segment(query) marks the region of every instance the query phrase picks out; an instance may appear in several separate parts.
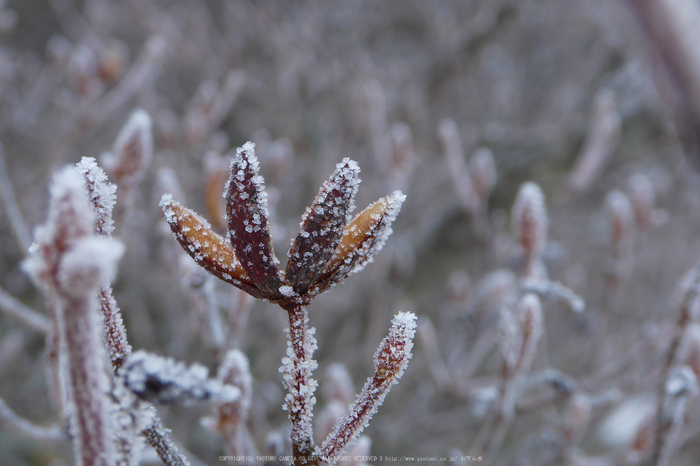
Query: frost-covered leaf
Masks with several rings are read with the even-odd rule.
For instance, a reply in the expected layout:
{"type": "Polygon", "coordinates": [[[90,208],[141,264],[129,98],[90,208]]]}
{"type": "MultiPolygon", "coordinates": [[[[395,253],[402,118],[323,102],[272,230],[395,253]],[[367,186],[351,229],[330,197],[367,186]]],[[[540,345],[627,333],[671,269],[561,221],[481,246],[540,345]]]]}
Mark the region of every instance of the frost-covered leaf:
{"type": "Polygon", "coordinates": [[[323,461],[334,464],[338,461],[338,457],[351,445],[355,442],[386,397],[393,385],[397,383],[408,365],[412,354],[413,342],[417,326],[415,314],[408,312],[401,312],[394,317],[388,336],[381,343],[375,355],[375,375],[369,378],[349,411],[323,443],[315,452],[323,461]]]}
{"type": "Polygon", "coordinates": [[[354,207],[352,202],[359,184],[359,165],[346,157],[337,167],[330,179],[324,183],[312,204],[306,211],[302,218],[301,229],[291,248],[285,276],[287,281],[297,293],[304,294],[322,272],[324,266],[333,255],[342,237],[349,214],[354,207]]]}
{"type": "Polygon", "coordinates": [[[277,299],[283,298],[278,287],[283,284],[278,266],[279,262],[275,255],[271,240],[271,233],[268,218],[267,199],[263,179],[259,174],[259,163],[255,153],[253,143],[248,142],[238,149],[231,165],[231,173],[224,194],[227,206],[226,212],[230,241],[241,264],[255,285],[277,299]]]}
{"type": "Polygon", "coordinates": [[[208,222],[192,210],[182,206],[177,202],[173,200],[171,194],[163,194],[160,203],[174,236],[189,255],[203,268],[218,278],[239,288],[258,298],[269,299],[268,295],[259,291],[252,282],[247,273],[238,260],[233,250],[221,236],[212,231],[208,222]]]}
{"type": "Polygon", "coordinates": [[[98,235],[105,236],[110,236],[114,229],[114,222],[112,218],[112,213],[116,200],[116,196],[117,186],[109,182],[103,169],[97,164],[95,159],[91,157],[83,157],[76,167],[79,173],[83,175],[86,190],[93,209],[96,215],[95,224],[95,230],[98,235]]]}
{"type": "Polygon", "coordinates": [[[406,196],[399,191],[395,191],[392,195],[380,199],[363,210],[345,229],[340,242],[333,256],[326,266],[323,273],[318,281],[318,292],[323,291],[330,286],[343,280],[351,273],[361,270],[365,265],[373,260],[374,254],[380,250],[392,232],[391,225],[400,211],[401,206],[406,196]]]}
{"type": "Polygon", "coordinates": [[[151,129],[152,124],[150,115],[144,110],[139,109],[134,111],[120,132],[116,140],[111,154],[105,154],[103,162],[108,170],[118,179],[134,180],[141,177],[150,162],[153,150],[153,145],[151,129]]]}
{"type": "Polygon", "coordinates": [[[142,351],[137,351],[131,355],[123,367],[121,373],[126,387],[142,399],[156,403],[186,405],[202,401],[232,402],[240,397],[240,390],[229,385],[224,385],[218,380],[209,378],[208,369],[200,364],[194,364],[189,367],[171,358],[167,358],[142,351]]]}

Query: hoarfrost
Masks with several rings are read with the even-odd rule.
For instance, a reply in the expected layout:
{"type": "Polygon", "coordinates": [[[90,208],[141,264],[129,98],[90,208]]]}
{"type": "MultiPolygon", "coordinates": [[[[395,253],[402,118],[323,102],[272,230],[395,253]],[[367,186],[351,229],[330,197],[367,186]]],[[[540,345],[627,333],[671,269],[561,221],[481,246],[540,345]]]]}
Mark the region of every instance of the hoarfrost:
{"type": "Polygon", "coordinates": [[[114,222],[112,218],[112,214],[116,199],[117,185],[108,182],[108,178],[103,169],[99,166],[94,158],[90,157],[82,157],[81,161],[76,165],[76,169],[84,177],[85,185],[91,204],[96,215],[96,230],[98,234],[105,236],[110,236],[114,229],[114,222]]]}
{"type": "Polygon", "coordinates": [[[408,312],[401,312],[394,317],[388,336],[381,343],[375,355],[375,375],[367,380],[361,392],[349,410],[348,414],[343,417],[333,431],[315,452],[324,460],[334,465],[336,458],[355,442],[383,402],[392,386],[397,383],[407,366],[410,359],[417,325],[415,314],[408,312]]]}
{"type": "Polygon", "coordinates": [[[116,138],[111,154],[105,154],[103,161],[108,170],[118,178],[137,179],[143,174],[145,168],[150,162],[153,150],[153,143],[151,129],[152,124],[149,114],[143,109],[135,110],[116,138]]]}
{"type": "Polygon", "coordinates": [[[74,296],[84,296],[112,280],[116,274],[118,261],[124,253],[124,247],[121,243],[110,238],[98,237],[87,237],[81,239],[61,256],[58,271],[58,279],[63,291],[74,296]]]}
{"type": "Polygon", "coordinates": [[[122,372],[126,386],[142,399],[156,403],[186,405],[204,401],[229,402],[237,400],[240,395],[240,390],[228,385],[223,385],[219,380],[208,378],[208,369],[200,364],[193,364],[188,368],[182,363],[169,358],[159,356],[142,351],[137,351],[131,355],[124,367],[122,372]]]}

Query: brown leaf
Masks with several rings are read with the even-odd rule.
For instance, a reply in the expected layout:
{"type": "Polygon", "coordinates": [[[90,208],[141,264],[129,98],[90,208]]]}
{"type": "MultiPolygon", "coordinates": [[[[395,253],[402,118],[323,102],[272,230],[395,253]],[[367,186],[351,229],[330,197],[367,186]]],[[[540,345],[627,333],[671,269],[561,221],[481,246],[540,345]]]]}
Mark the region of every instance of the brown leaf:
{"type": "Polygon", "coordinates": [[[270,300],[270,296],[256,288],[245,270],[237,259],[233,249],[225,242],[224,238],[212,231],[208,222],[195,212],[175,202],[170,194],[165,194],[161,199],[160,203],[174,236],[189,255],[203,268],[218,278],[239,288],[258,298],[270,300]]]}
{"type": "Polygon", "coordinates": [[[374,254],[380,250],[391,233],[391,225],[397,216],[405,197],[400,191],[395,191],[392,195],[378,200],[366,208],[345,228],[344,233],[334,255],[326,265],[324,272],[318,282],[318,292],[325,290],[330,286],[343,280],[351,273],[359,271],[368,263],[372,261],[374,254]]]}

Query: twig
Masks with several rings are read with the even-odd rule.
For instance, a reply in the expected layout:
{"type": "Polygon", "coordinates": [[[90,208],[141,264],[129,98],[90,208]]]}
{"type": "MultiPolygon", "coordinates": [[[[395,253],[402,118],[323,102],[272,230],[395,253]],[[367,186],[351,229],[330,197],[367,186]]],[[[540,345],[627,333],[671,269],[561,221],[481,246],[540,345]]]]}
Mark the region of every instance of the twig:
{"type": "Polygon", "coordinates": [[[0,194],[3,198],[9,221],[16,239],[23,251],[29,250],[31,235],[23,217],[16,201],[15,195],[7,173],[4,161],[4,152],[2,144],[0,144],[0,194]]]}
{"type": "Polygon", "coordinates": [[[0,288],[0,311],[4,312],[33,329],[44,334],[48,334],[52,326],[50,319],[28,307],[12,296],[4,289],[0,288]]]}
{"type": "Polygon", "coordinates": [[[0,399],[0,423],[10,427],[16,432],[26,437],[41,441],[51,441],[62,442],[67,440],[66,434],[56,424],[49,427],[40,426],[20,417],[8,407],[4,400],[0,399]]]}

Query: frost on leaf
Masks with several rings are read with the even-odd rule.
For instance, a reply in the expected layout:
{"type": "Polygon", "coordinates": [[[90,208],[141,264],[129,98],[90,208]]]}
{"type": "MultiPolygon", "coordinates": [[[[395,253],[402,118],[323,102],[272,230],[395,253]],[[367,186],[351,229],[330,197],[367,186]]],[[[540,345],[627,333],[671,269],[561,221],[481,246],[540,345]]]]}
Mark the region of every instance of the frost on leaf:
{"type": "Polygon", "coordinates": [[[150,162],[153,150],[153,144],[151,130],[151,118],[146,111],[139,109],[134,112],[120,132],[114,144],[112,153],[105,155],[104,163],[107,168],[117,179],[134,180],[140,178],[150,162]]]}
{"type": "Polygon", "coordinates": [[[271,234],[268,218],[267,195],[264,189],[263,179],[259,174],[259,163],[254,150],[254,144],[249,142],[238,149],[231,165],[231,173],[224,194],[227,206],[226,213],[230,241],[241,264],[254,284],[261,290],[278,299],[282,297],[279,292],[279,288],[282,284],[278,267],[279,262],[275,255],[271,240],[271,234]]]}
{"type": "Polygon", "coordinates": [[[324,266],[333,255],[342,237],[348,216],[353,208],[353,199],[357,191],[359,183],[359,165],[346,157],[337,167],[330,179],[324,183],[312,204],[306,211],[302,218],[301,229],[294,242],[290,251],[286,272],[286,279],[300,295],[305,293],[322,271],[324,266]]]}
{"type": "Polygon", "coordinates": [[[375,355],[375,375],[368,379],[353,405],[317,451],[321,459],[331,464],[335,464],[345,449],[354,443],[384,400],[393,385],[397,383],[408,365],[413,347],[413,341],[417,327],[415,314],[408,312],[401,312],[394,317],[388,336],[381,343],[375,355]]]}
{"type": "Polygon", "coordinates": [[[76,167],[79,173],[83,175],[85,187],[88,193],[89,200],[96,215],[95,224],[95,230],[98,235],[105,236],[110,236],[114,229],[114,222],[112,218],[112,213],[116,200],[116,196],[117,186],[109,182],[103,169],[97,164],[95,159],[91,157],[83,157],[76,167]]]}
{"type": "Polygon", "coordinates": [[[391,225],[400,211],[401,206],[406,196],[399,191],[395,191],[392,195],[380,199],[363,210],[350,224],[345,227],[343,235],[334,255],[327,264],[319,281],[319,291],[322,291],[328,287],[343,280],[351,273],[359,271],[368,263],[372,261],[374,254],[380,250],[392,232],[391,225]]]}
{"type": "Polygon", "coordinates": [[[232,402],[240,398],[240,390],[229,385],[224,385],[219,380],[208,378],[208,369],[202,365],[194,364],[189,367],[180,362],[143,351],[137,351],[131,355],[123,367],[122,376],[126,387],[142,399],[159,404],[172,404],[187,405],[202,401],[232,402]]]}
{"type": "Polygon", "coordinates": [[[160,203],[174,236],[189,255],[203,268],[218,278],[243,290],[256,297],[264,299],[268,297],[259,292],[252,283],[247,273],[238,260],[232,248],[225,242],[224,238],[212,231],[208,222],[192,210],[182,206],[177,202],[173,200],[171,194],[163,194],[160,203]]]}

